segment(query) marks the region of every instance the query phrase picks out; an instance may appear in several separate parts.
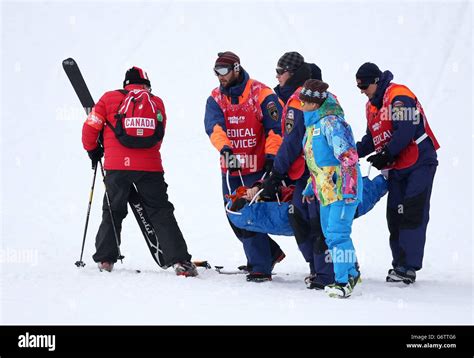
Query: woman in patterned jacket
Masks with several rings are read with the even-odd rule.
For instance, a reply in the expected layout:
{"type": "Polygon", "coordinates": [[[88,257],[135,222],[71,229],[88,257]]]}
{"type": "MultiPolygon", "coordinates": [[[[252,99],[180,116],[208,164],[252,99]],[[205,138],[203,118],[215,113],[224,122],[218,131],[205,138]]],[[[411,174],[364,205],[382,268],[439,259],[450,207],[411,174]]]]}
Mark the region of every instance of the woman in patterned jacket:
{"type": "Polygon", "coordinates": [[[362,196],[362,178],[359,167],[356,147],[351,128],[344,119],[344,113],[335,96],[327,91],[329,85],[319,80],[307,80],[304,85],[299,96],[304,114],[306,133],[303,141],[303,145],[306,162],[310,172],[307,186],[303,193],[305,201],[314,200],[315,195],[320,203],[320,210],[321,224],[334,268],[336,282],[325,287],[326,291],[330,297],[346,298],[350,296],[360,276],[358,269],[354,246],[350,237],[354,215],[362,196]]]}

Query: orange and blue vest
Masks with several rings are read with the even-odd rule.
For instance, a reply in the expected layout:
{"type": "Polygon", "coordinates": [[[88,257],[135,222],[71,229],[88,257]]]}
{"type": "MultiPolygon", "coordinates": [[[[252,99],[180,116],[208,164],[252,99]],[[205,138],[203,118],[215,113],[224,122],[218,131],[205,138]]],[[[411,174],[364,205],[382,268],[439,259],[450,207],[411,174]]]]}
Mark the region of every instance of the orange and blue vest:
{"type": "MultiPolygon", "coordinates": [[[[220,87],[214,89],[208,99],[206,107],[205,123],[206,131],[210,137],[212,143],[220,152],[225,146],[230,147],[242,165],[241,175],[245,175],[261,171],[264,167],[266,156],[275,155],[281,143],[281,106],[276,96],[270,88],[258,81],[249,78],[245,71],[243,83],[235,86],[240,86],[241,91],[238,91],[238,96],[230,96],[220,87]],[[238,101],[233,99],[238,97],[238,101]]],[[[226,169],[221,161],[221,169],[224,174],[226,169]]],[[[239,172],[235,172],[230,175],[239,176],[239,172]]],[[[235,94],[235,91],[230,93],[235,94]]]]}
{"type": "Polygon", "coordinates": [[[403,169],[408,168],[416,163],[419,155],[418,144],[422,141],[428,138],[432,141],[435,150],[439,149],[439,144],[427,121],[423,108],[413,93],[405,86],[393,83],[387,87],[383,98],[382,107],[379,109],[368,101],[366,105],[366,113],[368,126],[376,152],[380,152],[391,140],[393,133],[393,121],[398,119],[405,120],[417,120],[417,118],[423,120],[425,134],[416,139],[412,139],[410,143],[398,153],[394,164],[386,168],[403,169]],[[409,113],[409,118],[406,117],[407,113],[401,113],[396,119],[397,113],[396,101],[392,103],[396,96],[406,96],[414,100],[416,107],[412,108],[400,107],[404,110],[414,110],[414,113],[409,113]]]}

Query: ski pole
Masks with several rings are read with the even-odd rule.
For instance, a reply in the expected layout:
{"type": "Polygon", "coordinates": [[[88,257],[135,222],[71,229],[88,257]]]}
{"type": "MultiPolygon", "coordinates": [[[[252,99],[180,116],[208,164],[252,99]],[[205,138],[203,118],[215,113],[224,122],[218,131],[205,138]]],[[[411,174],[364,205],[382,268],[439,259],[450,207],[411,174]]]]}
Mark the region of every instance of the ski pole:
{"type": "Polygon", "coordinates": [[[81,252],[79,261],[76,261],[75,264],[78,267],[84,267],[85,263],[82,261],[85,244],[90,214],[93,197],[94,190],[97,170],[97,165],[94,170],[93,178],[89,198],[88,206],[85,225],[82,244],[81,252]]]}
{"type": "Polygon", "coordinates": [[[105,193],[106,200],[112,224],[118,252],[118,260],[120,260],[123,264],[122,260],[125,256],[121,255],[120,246],[118,236],[116,229],[112,211],[111,207],[110,200],[107,190],[107,187],[105,183],[105,176],[104,169],[102,164],[102,160],[99,160],[102,176],[104,181],[105,193]]]}

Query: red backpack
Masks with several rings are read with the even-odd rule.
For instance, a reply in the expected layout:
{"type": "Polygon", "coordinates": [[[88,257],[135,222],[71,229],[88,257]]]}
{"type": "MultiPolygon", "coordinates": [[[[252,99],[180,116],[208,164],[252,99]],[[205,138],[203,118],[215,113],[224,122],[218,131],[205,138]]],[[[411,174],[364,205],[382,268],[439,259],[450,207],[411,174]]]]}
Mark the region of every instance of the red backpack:
{"type": "Polygon", "coordinates": [[[148,148],[152,147],[162,140],[164,135],[163,116],[156,103],[152,100],[153,96],[147,89],[135,89],[130,91],[118,90],[125,95],[118,109],[116,116],[115,114],[116,123],[115,128],[107,119],[106,123],[113,131],[116,137],[123,146],[130,148],[148,148]]]}

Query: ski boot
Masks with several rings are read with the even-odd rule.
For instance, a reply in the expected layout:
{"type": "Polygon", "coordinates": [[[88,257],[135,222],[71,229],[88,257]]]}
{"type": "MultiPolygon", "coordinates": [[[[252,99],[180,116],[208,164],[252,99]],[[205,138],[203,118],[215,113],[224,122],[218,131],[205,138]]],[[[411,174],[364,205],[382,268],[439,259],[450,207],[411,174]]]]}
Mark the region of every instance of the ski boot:
{"type": "Polygon", "coordinates": [[[261,282],[272,281],[272,275],[270,274],[265,274],[257,272],[252,272],[254,273],[250,273],[246,276],[246,280],[249,282],[261,282]]]}
{"type": "Polygon", "coordinates": [[[352,294],[355,286],[360,280],[360,274],[356,277],[349,276],[349,279],[347,283],[339,283],[337,282],[333,284],[327,285],[324,289],[327,294],[332,298],[349,298],[352,294]]]}
{"type": "Polygon", "coordinates": [[[310,274],[309,276],[305,277],[304,281],[307,288],[308,289],[322,290],[324,289],[326,285],[320,282],[318,282],[317,278],[317,274],[310,274]]]}
{"type": "Polygon", "coordinates": [[[416,274],[415,270],[411,269],[407,269],[403,267],[398,267],[394,269],[390,269],[386,278],[386,282],[402,282],[406,284],[407,285],[412,284],[415,282],[416,278],[416,274]]]}
{"type": "Polygon", "coordinates": [[[103,271],[112,272],[114,265],[114,263],[109,262],[105,261],[104,262],[100,262],[98,263],[98,267],[101,272],[103,271]]]}
{"type": "Polygon", "coordinates": [[[183,261],[173,264],[174,271],[175,270],[177,276],[194,277],[198,275],[198,272],[195,264],[189,261],[183,261]]]}

